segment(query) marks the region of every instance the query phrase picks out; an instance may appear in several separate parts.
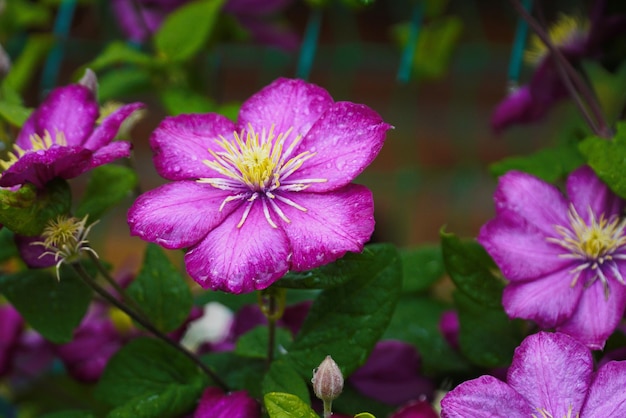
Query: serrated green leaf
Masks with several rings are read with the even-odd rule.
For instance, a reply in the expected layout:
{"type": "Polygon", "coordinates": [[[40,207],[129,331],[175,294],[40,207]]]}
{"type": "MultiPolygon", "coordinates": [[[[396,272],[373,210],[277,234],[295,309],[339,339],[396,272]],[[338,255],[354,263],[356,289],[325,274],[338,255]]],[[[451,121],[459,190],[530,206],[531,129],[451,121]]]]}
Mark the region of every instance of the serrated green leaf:
{"type": "Polygon", "coordinates": [[[274,392],[289,393],[298,396],[305,404],[310,405],[310,397],[307,385],[303,379],[296,370],[294,366],[288,359],[283,357],[272,362],[270,369],[263,379],[262,386],[263,394],[274,392]]]}
{"type": "Polygon", "coordinates": [[[110,360],[96,388],[96,396],[103,401],[117,408],[114,417],[154,417],[179,416],[193,409],[207,382],[207,378],[201,372],[194,362],[178,351],[161,341],[142,337],[133,340],[117,352],[110,360]]]}
{"type": "Polygon", "coordinates": [[[366,271],[368,265],[374,266],[380,262],[379,258],[382,254],[377,251],[372,251],[371,247],[366,246],[362,253],[348,253],[340,259],[334,262],[315,269],[303,272],[289,272],[284,277],[274,284],[274,286],[297,289],[329,289],[344,284],[357,277],[361,274],[366,271]]]}
{"type": "Polygon", "coordinates": [[[188,59],[199,51],[206,42],[211,33],[222,6],[225,0],[195,0],[177,9],[167,17],[154,37],[155,46],[157,50],[167,58],[173,61],[180,61],[188,59]]]}
{"type": "Polygon", "coordinates": [[[103,165],[92,170],[86,192],[76,211],[76,215],[81,218],[88,214],[92,222],[101,217],[105,211],[111,208],[130,195],[132,191],[137,184],[137,175],[134,170],[127,167],[116,165],[103,165]]]}
{"type": "Polygon", "coordinates": [[[617,132],[612,141],[597,137],[590,137],[581,142],[579,147],[581,152],[586,158],[588,163],[602,180],[617,194],[622,198],[626,198],[626,177],[624,173],[626,169],[626,122],[617,123],[617,132]]]}
{"type": "Polygon", "coordinates": [[[267,412],[270,418],[319,418],[319,416],[305,403],[297,396],[289,393],[285,393],[273,392],[274,393],[269,393],[264,396],[264,401],[267,412]]]}
{"type": "Polygon", "coordinates": [[[0,188],[0,223],[14,232],[26,236],[35,236],[40,234],[48,222],[58,216],[69,212],[71,205],[71,193],[68,183],[61,179],[55,179],[46,185],[45,189],[38,189],[30,184],[26,184],[16,191],[0,188]]]}
{"type": "Polygon", "coordinates": [[[92,295],[91,291],[75,274],[69,267],[63,265],[60,283],[50,271],[44,270],[27,270],[9,275],[0,276],[0,291],[13,305],[30,325],[43,336],[50,341],[57,343],[65,343],[71,341],[74,329],[79,325],[88,308],[92,295]]]}
{"type": "Polygon", "coordinates": [[[519,345],[523,338],[522,327],[522,321],[509,319],[503,309],[489,308],[476,302],[471,298],[460,292],[455,292],[454,297],[458,310],[460,324],[459,343],[462,353],[473,363],[479,366],[490,368],[504,367],[510,364],[514,350],[519,345]]]}
{"type": "Polygon", "coordinates": [[[206,113],[216,111],[216,104],[208,97],[185,88],[176,87],[162,90],[160,93],[161,100],[165,108],[170,115],[175,115],[193,113],[206,113]]]}
{"type": "MultiPolygon", "coordinates": [[[[263,325],[264,326],[258,326],[240,336],[236,343],[235,353],[241,357],[258,358],[262,359],[267,358],[268,336],[268,327],[263,325]]],[[[280,354],[280,348],[285,349],[289,347],[292,341],[292,337],[290,331],[284,328],[277,327],[275,331],[275,355],[280,354]]]]}
{"type": "Polygon", "coordinates": [[[440,234],[442,242],[442,251],[445,265],[448,273],[460,291],[466,294],[478,303],[488,307],[496,308],[501,306],[502,291],[504,287],[504,282],[493,274],[497,269],[493,261],[481,245],[473,241],[463,242],[455,235],[442,230],[440,234]]]}
{"type": "Polygon", "coordinates": [[[509,171],[514,170],[522,171],[536,176],[548,182],[552,183],[564,177],[578,167],[585,163],[584,159],[579,151],[576,143],[565,143],[553,148],[545,148],[531,155],[519,157],[510,157],[489,166],[491,174],[497,177],[502,175],[509,171]]]}
{"type": "Polygon", "coordinates": [[[435,282],[442,277],[445,271],[442,254],[440,246],[424,246],[415,248],[401,250],[400,252],[403,268],[403,292],[414,292],[425,291],[435,282]]]}
{"type": "Polygon", "coordinates": [[[169,332],[179,327],[187,318],[192,307],[193,299],[189,288],[182,275],[169,260],[162,249],[154,244],[148,244],[141,270],[135,279],[127,289],[128,294],[138,303],[157,328],[164,332],[169,332]]]}
{"type": "Polygon", "coordinates": [[[308,378],[313,370],[327,355],[331,355],[347,376],[365,361],[369,353],[388,325],[401,292],[402,280],[402,268],[397,249],[391,244],[376,244],[367,246],[367,251],[362,256],[362,263],[352,262],[349,269],[345,268],[345,275],[353,277],[343,284],[323,291],[313,303],[310,312],[289,351],[287,355],[296,366],[303,377],[308,378]]]}

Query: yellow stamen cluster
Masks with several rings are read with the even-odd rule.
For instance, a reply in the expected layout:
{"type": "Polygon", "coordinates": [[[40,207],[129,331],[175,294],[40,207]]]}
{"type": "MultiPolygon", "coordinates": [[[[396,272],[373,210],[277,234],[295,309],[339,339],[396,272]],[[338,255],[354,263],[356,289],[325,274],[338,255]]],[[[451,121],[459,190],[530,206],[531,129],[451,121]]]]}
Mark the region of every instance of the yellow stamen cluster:
{"type": "Polygon", "coordinates": [[[622,284],[626,284],[621,274],[614,264],[614,259],[625,259],[624,255],[618,252],[626,247],[626,236],[623,231],[626,226],[626,219],[621,220],[617,216],[607,220],[602,213],[598,218],[589,207],[589,224],[587,224],[577,212],[573,205],[569,207],[568,216],[570,223],[570,228],[555,224],[555,229],[563,238],[550,237],[546,239],[569,251],[560,257],[580,260],[582,263],[571,271],[575,276],[570,286],[575,286],[581,273],[588,269],[594,270],[594,275],[589,281],[588,286],[598,278],[603,282],[605,293],[608,297],[608,280],[602,269],[606,263],[616,279],[622,284]]]}
{"type": "MultiPolygon", "coordinates": [[[[548,35],[552,43],[557,47],[562,47],[574,42],[579,39],[583,38],[588,33],[589,27],[589,22],[579,17],[571,16],[560,14],[556,21],[548,30],[548,35]]],[[[548,49],[541,39],[537,35],[532,35],[529,40],[529,45],[524,57],[526,62],[532,65],[536,65],[540,63],[543,58],[548,55],[548,49]]]]}
{"type": "Polygon", "coordinates": [[[42,245],[47,251],[39,256],[52,255],[55,257],[57,272],[57,279],[60,280],[59,271],[61,264],[74,262],[82,252],[90,252],[97,257],[95,252],[90,246],[86,237],[94,223],[86,227],[87,215],[82,219],[71,217],[59,216],[57,219],[49,221],[42,234],[43,241],[33,242],[32,245],[42,245]]]}
{"type": "Polygon", "coordinates": [[[63,132],[57,131],[54,140],[48,130],[45,130],[43,137],[36,134],[31,135],[29,139],[31,144],[31,147],[27,149],[22,148],[16,144],[13,145],[13,151],[8,153],[6,160],[0,160],[0,168],[2,171],[6,170],[18,161],[21,157],[30,152],[33,152],[50,149],[54,145],[67,146],[67,141],[63,132]]]}

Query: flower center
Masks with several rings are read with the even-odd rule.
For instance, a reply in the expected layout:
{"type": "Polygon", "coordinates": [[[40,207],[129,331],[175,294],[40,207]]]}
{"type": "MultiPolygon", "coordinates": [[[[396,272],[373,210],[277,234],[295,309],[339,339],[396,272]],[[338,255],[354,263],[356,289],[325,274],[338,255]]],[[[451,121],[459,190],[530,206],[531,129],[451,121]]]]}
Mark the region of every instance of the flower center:
{"type": "Polygon", "coordinates": [[[555,229],[563,238],[548,237],[547,240],[560,246],[569,251],[559,256],[569,258],[583,262],[571,271],[575,275],[571,285],[574,287],[582,271],[590,269],[594,272],[587,285],[591,284],[598,278],[602,281],[605,288],[605,292],[608,298],[608,280],[603,270],[606,266],[620,283],[626,284],[614,261],[626,259],[626,255],[622,253],[626,248],[626,238],[624,231],[626,224],[626,219],[622,220],[616,216],[606,219],[602,213],[598,219],[589,207],[589,225],[585,222],[577,212],[573,205],[569,207],[568,216],[570,223],[570,228],[555,224],[555,229]]]}
{"type": "Polygon", "coordinates": [[[54,140],[49,131],[45,129],[43,137],[42,137],[37,134],[32,134],[29,138],[31,144],[30,148],[25,149],[15,144],[13,146],[13,150],[8,153],[6,160],[0,160],[0,168],[4,171],[6,170],[14,164],[23,156],[29,152],[33,152],[50,149],[54,145],[67,146],[67,141],[63,132],[57,131],[54,140]]]}
{"type": "MultiPolygon", "coordinates": [[[[535,414],[532,414],[532,418],[556,418],[549,412],[548,412],[546,408],[536,408],[539,415],[535,414]]],[[[568,409],[567,415],[564,415],[563,418],[579,418],[581,414],[577,413],[573,416],[573,407],[570,405],[568,409]]]]}
{"type": "MultiPolygon", "coordinates": [[[[582,18],[561,14],[553,25],[548,29],[548,35],[552,43],[557,47],[563,47],[572,44],[581,40],[587,35],[589,28],[589,23],[582,18]]],[[[542,40],[538,36],[534,35],[529,40],[529,46],[524,57],[526,62],[532,65],[538,65],[544,57],[548,55],[548,49],[542,40]]]]}
{"type": "Polygon", "coordinates": [[[295,150],[302,140],[302,136],[297,136],[285,149],[285,144],[291,133],[291,128],[285,132],[275,135],[273,126],[267,131],[256,132],[249,124],[247,129],[240,132],[234,132],[234,140],[229,140],[221,136],[216,141],[220,149],[216,151],[209,149],[209,153],[213,156],[214,160],[203,160],[204,164],[223,176],[212,178],[201,178],[196,181],[210,184],[214,187],[233,192],[221,203],[220,212],[228,202],[246,199],[248,203],[238,227],[243,225],[255,201],[261,196],[268,199],[261,199],[266,220],[273,228],[277,227],[270,214],[269,209],[286,222],[290,222],[276,202],[276,200],[303,211],[307,209],[280,194],[281,191],[298,192],[306,189],[313,183],[325,182],[327,179],[315,178],[294,180],[290,178],[306,161],[317,154],[307,150],[293,156],[295,150]]]}

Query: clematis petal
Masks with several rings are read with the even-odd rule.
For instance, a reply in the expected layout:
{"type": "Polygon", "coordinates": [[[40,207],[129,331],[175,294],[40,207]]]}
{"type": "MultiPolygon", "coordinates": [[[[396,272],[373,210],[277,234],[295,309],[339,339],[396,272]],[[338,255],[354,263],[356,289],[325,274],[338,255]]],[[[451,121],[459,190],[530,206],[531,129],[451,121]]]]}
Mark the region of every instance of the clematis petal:
{"type": "Polygon", "coordinates": [[[477,240],[487,251],[501,270],[504,277],[511,281],[526,280],[547,275],[553,272],[565,269],[570,265],[572,261],[559,256],[566,251],[561,247],[547,241],[545,233],[521,217],[518,213],[503,210],[495,218],[488,222],[481,228],[477,240]]]}
{"type": "Polygon", "coordinates": [[[567,192],[579,215],[588,223],[590,222],[589,209],[598,217],[603,214],[608,218],[612,215],[618,215],[624,209],[624,201],[612,192],[597,176],[589,166],[583,166],[570,174],[567,181],[567,192]]]}
{"type": "Polygon", "coordinates": [[[204,238],[209,231],[221,223],[238,204],[232,202],[225,205],[221,212],[219,208],[229,193],[215,189],[208,185],[190,181],[182,181],[166,184],[143,194],[135,201],[128,213],[128,218],[131,234],[170,249],[178,249],[194,245],[204,238]]]}
{"type": "MultiPolygon", "coordinates": [[[[313,125],[319,118],[333,103],[333,99],[325,89],[298,79],[291,79],[279,78],[252,96],[241,106],[238,119],[239,128],[246,128],[250,123],[258,133],[264,129],[268,132],[272,127],[277,134],[287,132],[291,127],[292,131],[290,138],[294,138],[298,135],[306,135],[313,125]]],[[[287,141],[285,147],[286,150],[291,142],[287,141]]]]}
{"type": "Polygon", "coordinates": [[[490,375],[485,375],[478,378],[464,382],[448,393],[441,401],[442,411],[441,418],[482,418],[486,417],[497,418],[529,418],[534,411],[523,397],[507,384],[490,375]]]}
{"type": "Polygon", "coordinates": [[[89,169],[97,167],[111,162],[120,158],[130,157],[131,144],[126,141],[115,141],[96,150],[93,154],[89,162],[89,169]]]}
{"type": "Polygon", "coordinates": [[[92,92],[87,87],[77,84],[73,84],[52,90],[46,99],[31,115],[26,123],[26,129],[22,129],[15,143],[24,149],[31,149],[30,135],[36,133],[42,137],[47,130],[54,139],[57,132],[63,132],[68,146],[78,146],[82,144],[92,131],[99,114],[99,108],[92,92]]]}
{"type": "Polygon", "coordinates": [[[540,332],[526,338],[515,351],[513,360],[508,372],[508,384],[525,398],[535,410],[543,410],[555,417],[576,416],[581,411],[591,380],[593,369],[593,360],[590,352],[584,345],[565,334],[540,332]]]}
{"type": "Polygon", "coordinates": [[[517,214],[520,218],[525,220],[550,237],[555,234],[554,225],[570,225],[567,216],[568,206],[564,197],[556,187],[547,183],[536,177],[522,172],[511,171],[500,177],[494,197],[497,214],[504,211],[509,211],[517,214]]]}
{"type": "Polygon", "coordinates": [[[169,180],[193,180],[205,177],[215,177],[219,175],[206,166],[203,161],[212,158],[209,149],[218,150],[216,142],[222,136],[231,138],[236,128],[234,124],[224,116],[216,114],[189,114],[165,118],[157,127],[151,135],[150,144],[154,153],[154,162],[157,172],[163,177],[169,180]]]}
{"type": "Polygon", "coordinates": [[[550,328],[562,323],[572,316],[577,307],[584,289],[583,280],[578,280],[575,287],[570,286],[574,276],[566,269],[531,281],[510,283],[504,289],[502,301],[504,308],[509,317],[516,318],[530,319],[536,322],[542,328],[550,328]]]}
{"type": "Polygon", "coordinates": [[[383,145],[386,131],[391,128],[376,112],[366,106],[347,102],[338,102],[331,106],[319,119],[304,138],[295,153],[307,151],[314,152],[315,156],[305,162],[302,166],[289,180],[295,182],[299,179],[316,178],[325,178],[325,182],[312,184],[306,191],[315,192],[322,192],[336,189],[349,183],[369,165],[378,154],[383,145]]]}
{"type": "Polygon", "coordinates": [[[198,406],[193,415],[194,418],[261,418],[260,405],[244,391],[238,391],[225,394],[218,388],[214,387],[208,387],[203,393],[198,406]]]}
{"type": "Polygon", "coordinates": [[[577,309],[569,320],[559,326],[556,330],[569,334],[593,349],[602,349],[606,341],[616,328],[624,314],[624,310],[626,306],[626,287],[614,281],[610,282],[610,296],[606,299],[603,283],[597,279],[590,287],[585,290],[581,298],[577,309]]]}
{"type": "Polygon", "coordinates": [[[86,148],[92,150],[98,150],[111,142],[115,138],[122,123],[135,111],[143,107],[143,103],[137,103],[128,104],[121,107],[105,118],[102,122],[93,132],[83,145],[86,148]]]}
{"type": "Polygon", "coordinates": [[[286,234],[279,228],[271,228],[265,216],[260,202],[254,202],[242,226],[237,226],[243,218],[247,203],[240,206],[218,226],[214,229],[197,245],[191,248],[185,256],[186,268],[191,277],[203,287],[235,293],[241,293],[264,289],[284,275],[289,270],[289,259],[291,251],[286,234]]]}
{"type": "Polygon", "coordinates": [[[626,361],[611,361],[600,368],[595,375],[584,407],[581,413],[581,417],[592,418],[619,417],[626,416],[626,392],[624,389],[626,386],[626,361]]]}
{"type": "Polygon", "coordinates": [[[286,193],[282,195],[308,210],[304,212],[289,205],[279,205],[290,222],[281,224],[289,240],[293,253],[291,260],[291,269],[297,271],[307,270],[333,261],[343,256],[347,251],[360,252],[363,248],[364,243],[368,241],[374,229],[373,200],[371,192],[363,186],[357,185],[350,185],[331,193],[320,194],[312,193],[286,193]]]}
{"type": "Polygon", "coordinates": [[[44,240],[42,236],[28,237],[19,235],[15,235],[14,239],[20,254],[20,256],[27,266],[31,268],[46,268],[55,265],[57,261],[53,254],[43,254],[48,251],[43,245],[32,244],[36,242],[40,242],[44,240]]]}
{"type": "Polygon", "coordinates": [[[9,372],[13,362],[13,356],[17,348],[19,340],[19,337],[23,330],[25,325],[24,321],[18,311],[14,309],[11,305],[0,305],[0,377],[4,376],[9,372]]]}

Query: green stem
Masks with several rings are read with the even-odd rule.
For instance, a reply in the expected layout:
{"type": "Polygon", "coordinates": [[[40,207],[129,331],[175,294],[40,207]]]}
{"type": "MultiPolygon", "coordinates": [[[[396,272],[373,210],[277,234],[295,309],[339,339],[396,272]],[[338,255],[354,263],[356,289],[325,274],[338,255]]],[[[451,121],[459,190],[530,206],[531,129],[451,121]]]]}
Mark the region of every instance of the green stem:
{"type": "Polygon", "coordinates": [[[333,415],[332,412],[332,400],[324,400],[323,403],[323,418],[329,418],[333,415]]]}
{"type": "Polygon", "coordinates": [[[105,300],[125,313],[156,337],[160,339],[183,354],[194,362],[209,378],[213,380],[216,385],[226,392],[229,391],[228,386],[209,368],[204,364],[198,356],[167,336],[153,325],[150,321],[139,315],[128,306],[122,302],[118,300],[105,289],[98,284],[89,274],[80,263],[74,263],[72,266],[78,275],[88,286],[105,300]]]}

